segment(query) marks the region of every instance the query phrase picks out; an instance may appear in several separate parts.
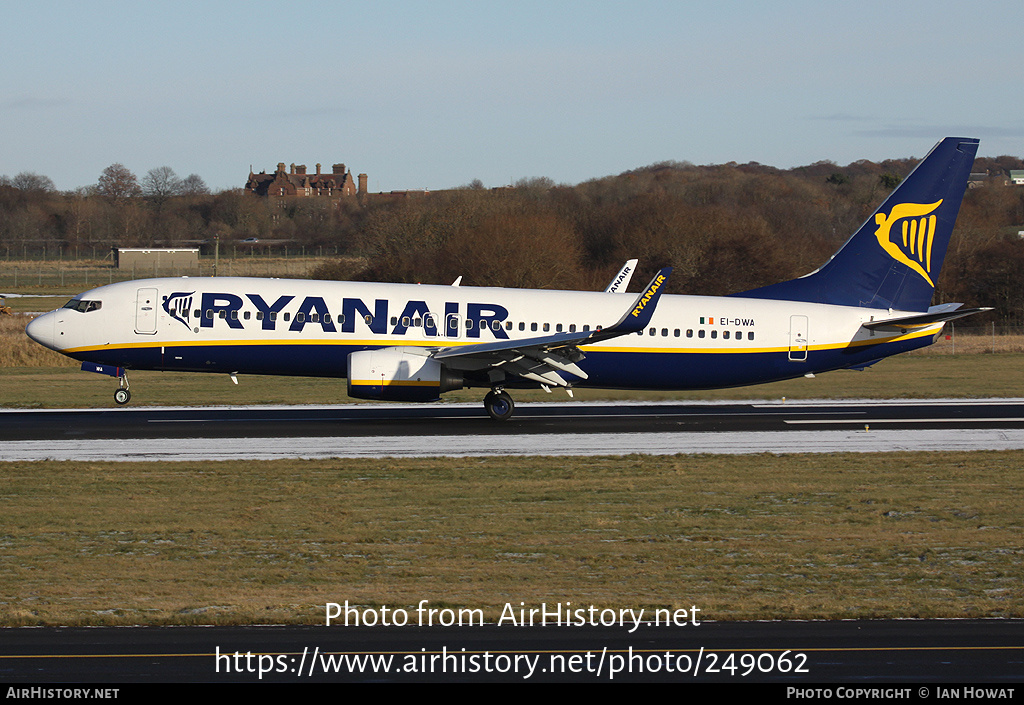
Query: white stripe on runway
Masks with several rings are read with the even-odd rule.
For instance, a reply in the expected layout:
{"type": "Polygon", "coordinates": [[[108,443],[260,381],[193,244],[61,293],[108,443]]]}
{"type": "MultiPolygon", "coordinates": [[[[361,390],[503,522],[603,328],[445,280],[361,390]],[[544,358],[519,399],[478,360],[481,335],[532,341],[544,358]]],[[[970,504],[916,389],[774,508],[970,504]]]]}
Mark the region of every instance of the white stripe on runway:
{"type": "Polygon", "coordinates": [[[519,456],[550,456],[652,454],[694,454],[809,453],[1024,449],[1024,429],[881,430],[757,432],[701,432],[577,434],[544,434],[330,438],[318,437],[300,438],[152,439],[11,441],[0,444],[0,461],[70,460],[81,461],[165,461],[312,458],[454,457],[510,455],[519,456]]]}

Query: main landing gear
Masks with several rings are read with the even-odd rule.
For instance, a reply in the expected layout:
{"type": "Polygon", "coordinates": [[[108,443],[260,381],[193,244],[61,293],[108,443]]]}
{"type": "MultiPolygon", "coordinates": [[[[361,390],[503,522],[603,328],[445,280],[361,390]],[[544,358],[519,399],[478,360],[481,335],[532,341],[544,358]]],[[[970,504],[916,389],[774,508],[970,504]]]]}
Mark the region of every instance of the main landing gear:
{"type": "Polygon", "coordinates": [[[515,406],[512,397],[500,387],[496,387],[485,396],[484,405],[488,413],[492,419],[500,421],[506,420],[512,416],[515,406]]]}
{"type": "Polygon", "coordinates": [[[119,387],[114,394],[114,400],[119,405],[127,404],[131,398],[131,394],[129,390],[129,384],[126,371],[125,371],[118,377],[119,387]]]}

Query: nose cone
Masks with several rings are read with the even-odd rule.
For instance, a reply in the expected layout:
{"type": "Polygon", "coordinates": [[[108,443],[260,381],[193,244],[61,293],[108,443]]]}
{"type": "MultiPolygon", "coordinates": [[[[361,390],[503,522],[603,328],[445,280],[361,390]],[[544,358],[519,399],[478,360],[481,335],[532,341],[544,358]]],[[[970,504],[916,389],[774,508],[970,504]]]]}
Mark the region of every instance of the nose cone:
{"type": "Polygon", "coordinates": [[[52,350],[57,350],[55,342],[55,320],[56,318],[54,313],[47,313],[32,320],[26,327],[26,334],[34,341],[52,350]]]}

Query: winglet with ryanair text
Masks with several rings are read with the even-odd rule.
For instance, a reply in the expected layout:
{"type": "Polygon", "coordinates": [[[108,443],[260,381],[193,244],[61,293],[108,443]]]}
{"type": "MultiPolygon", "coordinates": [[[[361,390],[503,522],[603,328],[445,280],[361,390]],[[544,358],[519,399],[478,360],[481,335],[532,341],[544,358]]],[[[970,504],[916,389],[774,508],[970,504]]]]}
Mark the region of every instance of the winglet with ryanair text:
{"type": "Polygon", "coordinates": [[[665,267],[655,276],[639,296],[624,316],[613,326],[603,332],[610,333],[614,331],[616,335],[632,333],[639,331],[646,327],[650,321],[657,306],[658,300],[663,292],[664,285],[672,271],[672,267],[665,267]]]}

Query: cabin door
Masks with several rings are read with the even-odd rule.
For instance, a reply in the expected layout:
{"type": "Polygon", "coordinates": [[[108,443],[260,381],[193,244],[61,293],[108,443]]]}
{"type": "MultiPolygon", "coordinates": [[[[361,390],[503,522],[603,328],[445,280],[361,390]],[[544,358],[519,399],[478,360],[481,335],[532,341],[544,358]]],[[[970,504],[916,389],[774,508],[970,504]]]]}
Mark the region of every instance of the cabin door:
{"type": "Polygon", "coordinates": [[[135,332],[139,334],[146,334],[151,335],[156,333],[157,319],[157,288],[141,288],[137,290],[136,309],[135,332]]]}
{"type": "Polygon", "coordinates": [[[808,317],[801,315],[791,315],[790,320],[789,359],[793,361],[807,361],[809,335],[808,330],[808,317]]]}

